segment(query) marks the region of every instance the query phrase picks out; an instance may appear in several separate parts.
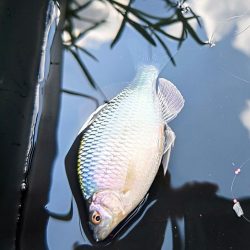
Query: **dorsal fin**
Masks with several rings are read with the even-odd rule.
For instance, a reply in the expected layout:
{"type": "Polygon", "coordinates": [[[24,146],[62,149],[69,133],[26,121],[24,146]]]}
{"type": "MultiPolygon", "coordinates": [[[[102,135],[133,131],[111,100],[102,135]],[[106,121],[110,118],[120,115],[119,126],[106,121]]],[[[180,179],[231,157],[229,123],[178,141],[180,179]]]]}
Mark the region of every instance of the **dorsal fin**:
{"type": "Polygon", "coordinates": [[[174,119],[181,110],[183,108],[184,104],[185,101],[180,92],[174,84],[167,80],[163,78],[159,78],[158,81],[157,93],[162,107],[163,120],[164,119],[166,123],[174,119]]]}

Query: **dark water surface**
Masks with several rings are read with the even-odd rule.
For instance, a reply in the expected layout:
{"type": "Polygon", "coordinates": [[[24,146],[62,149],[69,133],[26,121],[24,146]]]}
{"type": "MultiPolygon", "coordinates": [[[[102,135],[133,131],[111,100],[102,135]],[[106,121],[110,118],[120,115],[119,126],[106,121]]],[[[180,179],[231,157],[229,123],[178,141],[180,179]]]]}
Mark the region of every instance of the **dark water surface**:
{"type": "MultiPolygon", "coordinates": [[[[87,216],[76,178],[76,156],[79,139],[76,139],[81,127],[88,117],[96,108],[96,104],[93,100],[65,93],[61,93],[61,107],[57,132],[57,141],[58,153],[54,161],[49,194],[49,201],[46,207],[50,214],[46,230],[46,241],[49,249],[94,249],[98,248],[111,249],[164,249],[171,250],[192,249],[234,249],[245,250],[250,249],[250,223],[242,218],[238,218],[233,210],[233,198],[231,192],[231,186],[235,170],[250,158],[250,52],[248,43],[250,39],[250,15],[246,7],[246,1],[238,1],[236,6],[217,5],[215,1],[209,1],[199,4],[193,2],[189,3],[204,20],[205,30],[198,30],[204,39],[213,39],[215,46],[199,46],[189,38],[175,55],[176,68],[169,62],[159,75],[170,80],[180,89],[186,101],[184,109],[170,125],[176,133],[177,138],[170,159],[168,174],[164,177],[161,168],[149,192],[148,199],[137,214],[110,242],[94,243],[87,226],[87,216]]],[[[146,52],[146,42],[128,27],[117,46],[111,50],[107,30],[102,31],[102,36],[85,41],[86,45],[100,61],[95,62],[86,56],[82,57],[96,81],[108,99],[119,93],[135,75],[137,64],[146,52]],[[141,48],[136,50],[129,47],[141,48]]],[[[62,88],[93,96],[101,105],[105,98],[88,84],[77,64],[69,53],[64,52],[63,83],[62,88]]],[[[246,162],[240,174],[236,179],[233,186],[233,192],[240,201],[246,217],[250,218],[250,185],[249,181],[250,171],[250,162],[246,162]]],[[[163,13],[160,4],[151,5],[147,0],[135,3],[158,13],[163,13]]],[[[174,54],[176,50],[176,44],[169,40],[169,45],[174,54]]]]}

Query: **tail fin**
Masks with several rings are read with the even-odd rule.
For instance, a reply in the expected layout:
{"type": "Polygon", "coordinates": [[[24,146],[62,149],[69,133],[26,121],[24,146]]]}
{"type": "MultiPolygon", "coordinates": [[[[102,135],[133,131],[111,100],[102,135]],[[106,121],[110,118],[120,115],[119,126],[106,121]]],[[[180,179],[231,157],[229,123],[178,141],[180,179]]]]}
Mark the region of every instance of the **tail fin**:
{"type": "Polygon", "coordinates": [[[185,102],[183,97],[180,92],[174,84],[167,80],[163,78],[159,78],[158,81],[158,85],[157,92],[162,108],[163,119],[164,119],[166,123],[170,122],[172,120],[176,117],[183,107],[185,102]]]}
{"type": "Polygon", "coordinates": [[[128,49],[130,56],[132,59],[134,65],[135,65],[136,69],[141,66],[144,65],[152,65],[156,67],[159,71],[160,72],[171,59],[169,57],[165,50],[161,45],[160,43],[156,42],[155,43],[156,45],[154,46],[134,31],[130,30],[129,32],[134,34],[130,34],[129,45],[128,49]]]}

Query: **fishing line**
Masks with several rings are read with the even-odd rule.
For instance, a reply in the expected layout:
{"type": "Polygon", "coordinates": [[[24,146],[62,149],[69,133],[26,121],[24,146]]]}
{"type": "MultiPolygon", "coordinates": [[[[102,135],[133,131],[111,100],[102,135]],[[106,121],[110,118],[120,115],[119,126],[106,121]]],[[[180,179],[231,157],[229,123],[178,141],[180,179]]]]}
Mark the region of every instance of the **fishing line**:
{"type": "MultiPolygon", "coordinates": [[[[231,36],[232,41],[238,36],[242,34],[250,28],[250,24],[245,27],[242,29],[238,22],[244,18],[249,17],[250,13],[249,9],[247,9],[244,13],[240,15],[236,15],[229,17],[225,18],[224,20],[218,21],[216,26],[210,37],[207,42],[207,45],[211,48],[215,46],[216,46],[215,36],[219,34],[219,31],[222,31],[224,25],[232,23],[231,24],[230,31],[232,28],[237,29],[237,30],[233,32],[232,37],[231,36]]],[[[219,65],[218,64],[219,69],[223,71],[242,83],[247,84],[249,84],[250,82],[239,75],[236,74],[229,70],[228,70],[223,66],[228,59],[228,55],[220,53],[219,56],[224,62],[219,65]]],[[[223,40],[221,39],[226,36],[224,33],[219,40],[223,40]]]]}
{"type": "Polygon", "coordinates": [[[173,56],[170,58],[164,66],[164,68],[171,62],[171,58],[175,59],[176,55],[180,52],[180,49],[177,49],[173,56]]]}
{"type": "Polygon", "coordinates": [[[239,217],[243,217],[246,221],[250,223],[250,219],[244,215],[244,212],[241,206],[239,201],[236,197],[236,196],[233,191],[233,189],[236,179],[238,176],[242,171],[242,170],[250,160],[250,158],[249,158],[238,167],[234,172],[235,174],[231,184],[231,193],[233,200],[234,206],[233,204],[233,209],[237,215],[239,217]]]}
{"type": "Polygon", "coordinates": [[[250,82],[250,81],[243,78],[239,76],[234,73],[230,72],[230,70],[227,70],[225,67],[219,66],[220,69],[226,73],[227,73],[232,77],[244,84],[249,84],[250,82]]]}
{"type": "MultiPolygon", "coordinates": [[[[226,18],[224,21],[219,21],[217,26],[215,28],[212,34],[207,42],[207,43],[209,46],[210,47],[214,47],[216,44],[214,40],[214,35],[215,37],[216,31],[220,28],[221,28],[222,25],[226,25],[224,24],[235,20],[240,19],[248,15],[249,14],[249,10],[250,9],[246,10],[244,14],[240,15],[238,15],[226,18]]],[[[250,28],[250,25],[249,25],[242,30],[234,33],[233,37],[235,37],[241,34],[249,28],[250,28]]]]}

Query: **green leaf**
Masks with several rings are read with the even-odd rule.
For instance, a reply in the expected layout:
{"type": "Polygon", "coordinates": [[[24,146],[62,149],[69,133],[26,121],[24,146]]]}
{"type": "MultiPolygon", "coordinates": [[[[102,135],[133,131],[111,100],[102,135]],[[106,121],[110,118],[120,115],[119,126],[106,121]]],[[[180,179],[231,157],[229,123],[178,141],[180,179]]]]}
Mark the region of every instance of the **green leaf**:
{"type": "Polygon", "coordinates": [[[196,20],[200,28],[201,27],[202,27],[200,20],[200,16],[196,15],[192,9],[190,8],[189,7],[191,14],[192,12],[193,16],[196,20]]]}
{"type": "Polygon", "coordinates": [[[185,30],[185,35],[187,31],[191,36],[198,44],[203,45],[207,44],[207,43],[201,40],[197,34],[193,29],[186,19],[183,15],[181,11],[182,10],[179,10],[175,13],[177,13],[178,18],[182,21],[184,30],[185,30]]]}
{"type": "Polygon", "coordinates": [[[174,36],[169,34],[163,30],[159,28],[155,28],[156,31],[162,34],[167,37],[168,37],[173,40],[180,41],[181,39],[182,38],[176,37],[174,36]]]}
{"type": "Polygon", "coordinates": [[[133,10],[136,14],[137,11],[138,15],[143,15],[141,16],[147,17],[151,19],[160,20],[164,18],[162,17],[151,15],[147,13],[137,9],[133,9],[133,10]]]}
{"type": "MultiPolygon", "coordinates": [[[[142,35],[148,42],[154,46],[156,46],[156,44],[154,40],[150,35],[151,34],[148,34],[145,28],[139,24],[135,22],[128,18],[127,17],[127,22],[142,35]]],[[[124,16],[126,14],[124,13],[119,9],[115,7],[114,7],[118,12],[124,16]]]]}
{"type": "Polygon", "coordinates": [[[130,0],[128,4],[128,7],[125,12],[123,16],[123,19],[120,27],[118,32],[117,32],[116,36],[112,42],[111,44],[111,48],[113,48],[113,46],[117,43],[121,36],[124,30],[128,17],[127,18],[128,12],[129,6],[130,6],[132,1],[130,0]]]}
{"type": "MultiPolygon", "coordinates": [[[[152,27],[157,28],[163,26],[171,25],[175,23],[180,22],[180,19],[178,18],[169,17],[171,18],[166,18],[161,20],[152,26],[152,27]]],[[[187,21],[195,18],[196,20],[196,17],[194,16],[190,16],[192,17],[188,17],[184,19],[187,20],[187,21]]]]}
{"type": "Polygon", "coordinates": [[[149,21],[144,18],[147,17],[152,19],[154,19],[158,20],[163,18],[160,17],[151,15],[147,13],[140,10],[136,9],[132,7],[131,8],[131,4],[127,5],[125,5],[113,0],[110,0],[108,1],[112,3],[110,4],[114,4],[129,12],[130,12],[140,19],[144,21],[145,23],[149,23],[149,21]]]}
{"type": "Polygon", "coordinates": [[[164,49],[166,53],[169,57],[174,66],[176,66],[176,64],[174,59],[170,51],[164,42],[160,37],[158,34],[154,33],[154,34],[156,38],[164,49]]]}
{"type": "Polygon", "coordinates": [[[130,23],[132,27],[136,29],[148,42],[154,46],[156,46],[156,44],[154,40],[151,36],[151,35],[147,33],[146,29],[145,29],[139,24],[131,20],[127,21],[130,23]]]}
{"type": "Polygon", "coordinates": [[[186,28],[189,33],[192,37],[198,44],[203,45],[207,44],[207,42],[202,41],[197,34],[193,29],[190,24],[186,23],[186,28]]]}
{"type": "Polygon", "coordinates": [[[96,89],[96,84],[94,80],[89,72],[87,68],[81,59],[78,53],[70,48],[68,50],[73,56],[75,60],[76,60],[80,67],[83,72],[87,78],[91,86],[96,89]]]}
{"type": "Polygon", "coordinates": [[[181,49],[179,48],[183,45],[182,44],[187,37],[187,33],[184,27],[184,26],[183,24],[182,31],[181,38],[178,44],[178,49],[181,49]]]}
{"type": "Polygon", "coordinates": [[[176,19],[174,18],[175,16],[175,14],[167,18],[164,18],[160,20],[156,23],[152,25],[153,28],[157,28],[163,26],[169,25],[176,22],[176,19]]]}
{"type": "Polygon", "coordinates": [[[72,10],[72,12],[76,13],[88,7],[88,6],[94,1],[90,0],[89,1],[81,5],[77,8],[72,10]]]}
{"type": "Polygon", "coordinates": [[[87,55],[93,59],[93,60],[98,61],[98,59],[91,53],[87,50],[82,47],[74,45],[75,47],[87,55]]]}
{"type": "Polygon", "coordinates": [[[171,8],[175,8],[179,5],[176,3],[176,1],[169,0],[165,0],[167,6],[169,6],[171,8]]]}
{"type": "Polygon", "coordinates": [[[98,99],[92,96],[85,94],[73,91],[66,89],[62,89],[62,92],[68,94],[81,97],[89,99],[93,101],[94,102],[95,102],[97,108],[99,106],[99,102],[98,99]]]}
{"type": "MultiPolygon", "coordinates": [[[[149,26],[152,26],[152,23],[144,17],[147,16],[149,16],[147,17],[158,19],[158,17],[153,16],[143,12],[137,9],[130,7],[132,6],[127,6],[113,0],[108,0],[112,2],[110,3],[118,6],[123,9],[123,11],[127,11],[131,13],[143,22],[149,26]]],[[[115,8],[117,7],[114,7],[115,9],[123,15],[124,15],[123,12],[120,11],[122,10],[115,8]]]]}

